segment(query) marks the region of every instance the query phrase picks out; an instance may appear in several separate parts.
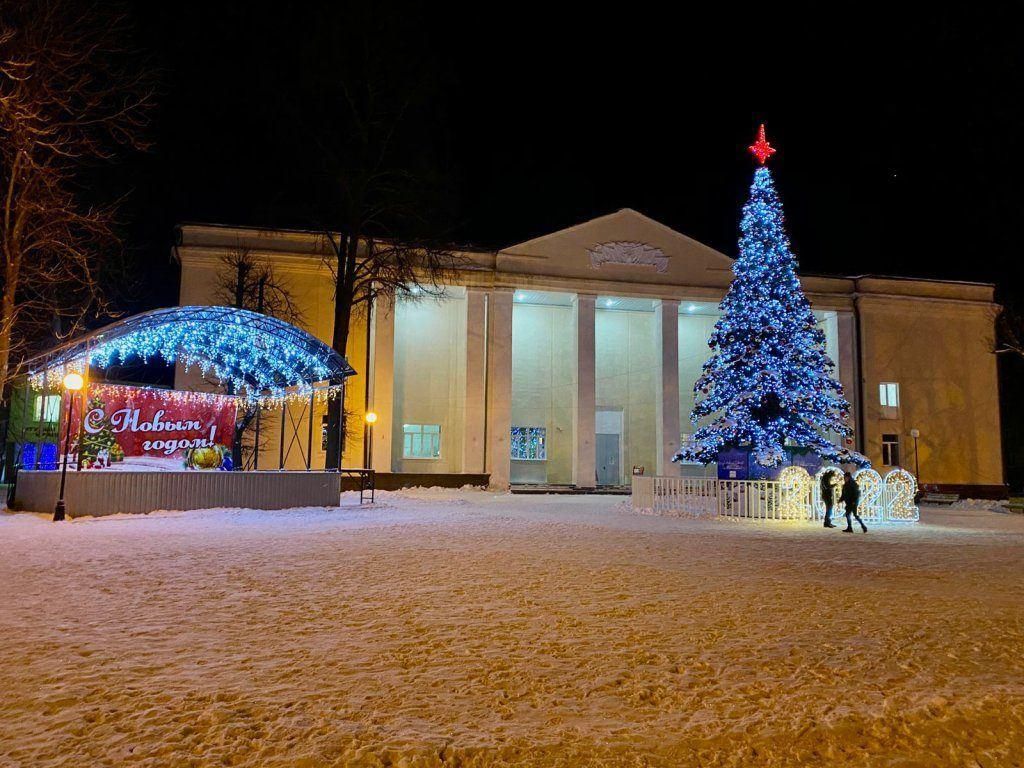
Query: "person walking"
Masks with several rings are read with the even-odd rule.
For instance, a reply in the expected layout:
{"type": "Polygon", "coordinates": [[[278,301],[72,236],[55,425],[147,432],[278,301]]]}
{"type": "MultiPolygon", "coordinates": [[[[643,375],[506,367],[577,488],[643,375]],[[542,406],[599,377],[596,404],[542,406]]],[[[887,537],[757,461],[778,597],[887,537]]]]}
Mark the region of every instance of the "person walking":
{"type": "Polygon", "coordinates": [[[820,482],[820,496],[825,507],[824,528],[832,528],[836,527],[832,522],[832,514],[835,503],[835,473],[832,471],[826,471],[821,475],[820,482]]]}
{"type": "Polygon", "coordinates": [[[845,515],[847,522],[847,526],[842,532],[853,532],[852,525],[851,516],[856,519],[863,532],[867,533],[867,528],[857,513],[857,508],[860,496],[860,491],[858,485],[850,472],[844,473],[844,481],[840,499],[845,504],[845,515]]]}

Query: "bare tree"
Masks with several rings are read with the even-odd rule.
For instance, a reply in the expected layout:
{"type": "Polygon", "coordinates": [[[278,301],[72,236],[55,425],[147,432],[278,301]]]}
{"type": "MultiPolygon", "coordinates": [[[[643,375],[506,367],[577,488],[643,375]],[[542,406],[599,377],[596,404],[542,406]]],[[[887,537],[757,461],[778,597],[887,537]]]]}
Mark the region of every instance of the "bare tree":
{"type": "Polygon", "coordinates": [[[287,284],[276,274],[272,262],[254,253],[251,249],[239,246],[221,255],[214,300],[219,304],[246,309],[280,319],[295,325],[301,325],[304,319],[302,311],[295,301],[287,284]]]}
{"type": "Polygon", "coordinates": [[[1024,359],[1024,316],[1010,307],[1004,307],[999,315],[996,353],[1011,353],[1024,359]]]}
{"type": "Polygon", "coordinates": [[[0,277],[0,386],[6,386],[34,345],[47,341],[56,316],[64,334],[75,333],[88,318],[111,313],[105,278],[120,249],[115,229],[116,203],[101,205],[88,202],[83,189],[86,174],[98,164],[112,160],[120,151],[145,147],[143,135],[154,93],[151,74],[123,44],[127,30],[125,19],[99,6],[76,5],[58,0],[5,0],[0,7],[0,252],[3,262],[0,277]]]}
{"type": "MultiPolygon", "coordinates": [[[[335,287],[332,347],[341,354],[346,354],[353,314],[362,311],[368,323],[374,301],[379,297],[440,297],[463,261],[457,253],[444,247],[377,239],[365,234],[370,227],[354,226],[345,234],[325,232],[323,237],[328,245],[326,261],[333,275],[335,287]]],[[[326,463],[328,468],[340,467],[341,448],[349,431],[344,426],[341,399],[329,400],[326,463]]]]}
{"type": "MultiPolygon", "coordinates": [[[[323,234],[323,250],[335,282],[335,306],[332,348],[345,355],[355,311],[367,315],[377,296],[438,296],[463,261],[445,242],[447,189],[441,156],[438,74],[431,65],[434,52],[413,12],[397,14],[372,3],[347,7],[341,17],[323,21],[321,33],[328,37],[324,45],[310,48],[329,55],[319,66],[320,77],[307,83],[314,90],[304,102],[302,118],[312,139],[308,144],[315,153],[314,178],[319,208],[316,226],[323,234]],[[359,29],[359,35],[339,35],[351,44],[337,46],[338,30],[359,29]]],[[[339,467],[343,429],[341,402],[330,401],[326,467],[339,467]]]]}
{"type": "MultiPolygon", "coordinates": [[[[275,272],[271,262],[257,255],[250,249],[239,246],[222,255],[215,288],[215,300],[218,304],[246,309],[277,318],[296,325],[302,325],[303,316],[287,285],[275,272]]],[[[245,461],[244,447],[247,442],[251,442],[251,451],[259,451],[254,430],[260,408],[253,403],[245,407],[236,420],[232,446],[232,461],[235,468],[242,469],[245,461]]]]}

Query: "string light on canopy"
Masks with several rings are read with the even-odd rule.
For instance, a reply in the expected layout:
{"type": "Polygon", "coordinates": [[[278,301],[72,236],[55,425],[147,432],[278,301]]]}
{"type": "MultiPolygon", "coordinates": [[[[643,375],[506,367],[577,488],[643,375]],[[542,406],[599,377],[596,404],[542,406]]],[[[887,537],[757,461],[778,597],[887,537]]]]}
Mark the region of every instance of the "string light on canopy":
{"type": "Polygon", "coordinates": [[[707,343],[713,351],[693,389],[698,400],[690,417],[694,424],[710,420],[696,431],[690,444],[673,459],[711,463],[727,448],[748,448],[756,464],[775,468],[787,460],[786,445],[805,446],[827,461],[868,465],[865,457],[829,442],[828,433],[844,437],[853,434],[848,422],[850,408],[839,382],[832,377],[835,367],[825,350],[825,336],[816,321],[797,274],[797,266],[784,227],[783,211],[767,161],[777,150],[768,143],[763,124],[750,150],[759,162],[742,217],[738,259],[733,264],[734,279],[719,307],[721,315],[707,343]]]}
{"type": "MultiPolygon", "coordinates": [[[[294,399],[331,398],[340,393],[345,378],[354,372],[345,359],[331,348],[303,330],[277,319],[246,310],[229,307],[184,306],[152,311],[131,317],[62,346],[30,362],[30,379],[34,387],[43,386],[44,380],[58,380],[68,372],[84,373],[89,367],[107,369],[116,364],[124,364],[133,358],[145,363],[159,359],[169,364],[180,362],[186,369],[197,368],[206,376],[213,376],[243,399],[269,407],[294,399]]],[[[205,393],[174,392],[167,395],[172,398],[205,397],[205,393]]]]}

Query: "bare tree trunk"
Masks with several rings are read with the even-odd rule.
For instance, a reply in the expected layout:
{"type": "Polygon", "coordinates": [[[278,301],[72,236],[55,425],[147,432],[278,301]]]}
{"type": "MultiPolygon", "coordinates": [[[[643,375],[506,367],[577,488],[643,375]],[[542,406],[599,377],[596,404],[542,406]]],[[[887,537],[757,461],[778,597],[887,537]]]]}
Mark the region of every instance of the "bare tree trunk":
{"type": "MultiPolygon", "coordinates": [[[[6,393],[6,386],[9,382],[9,376],[11,345],[11,337],[13,324],[14,304],[13,298],[5,289],[0,306],[0,382],[4,385],[4,393],[6,393]]],[[[7,286],[11,285],[15,281],[8,279],[7,286]]],[[[2,400],[6,403],[6,397],[2,400]]]]}
{"type": "MultiPolygon", "coordinates": [[[[358,236],[344,235],[337,251],[339,262],[336,267],[336,286],[334,326],[332,338],[332,348],[345,357],[350,332],[354,293],[355,266],[358,249],[358,236]]],[[[342,398],[335,398],[328,401],[328,427],[325,465],[326,469],[340,469],[342,465],[344,444],[346,439],[344,419],[344,403],[342,398]]],[[[369,376],[369,371],[364,371],[363,375],[369,376]]]]}

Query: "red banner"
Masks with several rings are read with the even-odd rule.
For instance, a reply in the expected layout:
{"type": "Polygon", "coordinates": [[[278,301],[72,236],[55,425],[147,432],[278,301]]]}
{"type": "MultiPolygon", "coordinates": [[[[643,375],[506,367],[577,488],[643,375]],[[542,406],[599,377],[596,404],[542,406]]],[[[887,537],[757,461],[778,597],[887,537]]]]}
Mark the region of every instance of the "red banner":
{"type": "Polygon", "coordinates": [[[93,383],[84,391],[84,419],[81,397],[76,397],[72,413],[72,432],[75,437],[74,451],[82,469],[111,469],[169,471],[191,470],[231,470],[231,448],[235,424],[237,399],[230,396],[93,383]]]}

